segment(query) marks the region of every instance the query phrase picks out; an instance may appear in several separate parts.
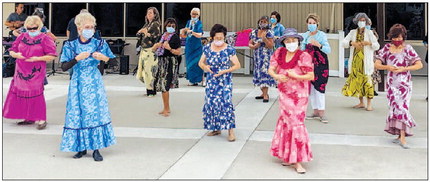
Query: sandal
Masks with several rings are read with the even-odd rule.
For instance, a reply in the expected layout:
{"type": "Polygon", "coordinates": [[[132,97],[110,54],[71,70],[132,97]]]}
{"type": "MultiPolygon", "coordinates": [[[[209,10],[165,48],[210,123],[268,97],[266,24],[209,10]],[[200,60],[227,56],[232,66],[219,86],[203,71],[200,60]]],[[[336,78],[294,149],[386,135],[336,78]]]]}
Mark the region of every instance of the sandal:
{"type": "Polygon", "coordinates": [[[36,121],[25,120],[24,121],[18,122],[17,125],[28,125],[36,123],[34,122],[36,121]]]}
{"type": "Polygon", "coordinates": [[[186,86],[198,86],[198,83],[194,83],[192,84],[190,83],[186,86]]]}
{"type": "Polygon", "coordinates": [[[230,134],[228,137],[228,141],[230,142],[234,142],[236,140],[235,136],[230,134]]]}
{"type": "Polygon", "coordinates": [[[327,118],[325,116],[321,116],[323,117],[320,117],[320,122],[327,124],[328,122],[327,118]]]}
{"type": "Polygon", "coordinates": [[[207,136],[214,136],[222,134],[221,133],[221,131],[213,131],[209,133],[208,132],[207,136]]]}
{"type": "Polygon", "coordinates": [[[265,97],[261,96],[256,96],[255,99],[260,100],[258,99],[263,99],[265,97]]]}
{"type": "Polygon", "coordinates": [[[319,115],[315,114],[313,114],[305,117],[307,118],[305,119],[309,120],[314,119],[318,119],[319,117],[319,115]]]}
{"type": "Polygon", "coordinates": [[[41,124],[39,122],[37,128],[39,130],[45,129],[47,125],[47,124],[46,120],[45,122],[41,124]]]}

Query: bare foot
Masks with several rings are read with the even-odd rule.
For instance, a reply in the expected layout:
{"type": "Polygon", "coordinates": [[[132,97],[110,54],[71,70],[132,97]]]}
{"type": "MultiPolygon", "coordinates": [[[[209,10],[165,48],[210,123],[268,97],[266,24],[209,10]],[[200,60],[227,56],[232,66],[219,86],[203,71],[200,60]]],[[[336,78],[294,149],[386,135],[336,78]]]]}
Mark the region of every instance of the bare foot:
{"type": "Polygon", "coordinates": [[[364,104],[360,103],[361,104],[358,104],[352,107],[355,108],[365,108],[364,104]]]}
{"type": "Polygon", "coordinates": [[[366,111],[373,111],[373,107],[372,106],[368,106],[366,109],[366,111]]]}
{"type": "Polygon", "coordinates": [[[163,110],[158,113],[159,114],[163,116],[168,117],[170,115],[170,111],[168,110],[163,110]]]}

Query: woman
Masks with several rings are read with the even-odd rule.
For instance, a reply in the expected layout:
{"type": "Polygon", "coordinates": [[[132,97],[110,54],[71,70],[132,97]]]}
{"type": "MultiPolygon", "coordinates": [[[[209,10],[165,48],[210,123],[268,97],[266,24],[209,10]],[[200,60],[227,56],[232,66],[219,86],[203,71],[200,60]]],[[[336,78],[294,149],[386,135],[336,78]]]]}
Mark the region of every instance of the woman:
{"type": "Polygon", "coordinates": [[[327,35],[322,31],[318,30],[319,26],[320,19],[318,15],[311,13],[306,19],[308,31],[303,34],[304,39],[301,45],[301,50],[305,51],[311,55],[313,61],[314,69],[315,80],[311,81],[312,86],[311,86],[309,99],[313,110],[313,114],[307,117],[307,119],[318,119],[324,123],[328,123],[328,119],[325,115],[325,96],[326,86],[328,81],[329,71],[329,61],[327,56],[331,51],[331,49],[327,39],[327,35]]]}
{"type": "Polygon", "coordinates": [[[181,34],[186,35],[185,55],[186,63],[186,79],[191,83],[187,86],[197,86],[201,81],[203,86],[203,70],[199,66],[199,61],[202,54],[202,47],[201,38],[203,34],[203,27],[202,23],[199,19],[200,13],[200,8],[193,8],[190,13],[191,17],[191,20],[188,20],[185,28],[183,29],[181,34]]]}
{"type": "Polygon", "coordinates": [[[145,20],[145,25],[136,33],[139,38],[141,49],[139,57],[138,68],[136,78],[145,83],[146,90],[147,90],[146,94],[148,97],[152,97],[156,95],[156,92],[153,84],[154,82],[154,75],[153,71],[158,64],[152,49],[155,43],[159,41],[161,34],[160,25],[160,16],[158,10],[154,7],[149,7],[147,10],[145,20]]]}
{"type": "Polygon", "coordinates": [[[422,68],[423,66],[420,58],[411,45],[403,43],[407,36],[407,30],[402,24],[396,24],[391,27],[387,36],[391,41],[391,43],[387,44],[380,50],[376,56],[375,67],[380,70],[388,70],[386,87],[387,89],[387,96],[389,103],[389,113],[386,122],[385,131],[393,135],[400,135],[392,141],[399,144],[403,149],[408,149],[409,147],[406,143],[405,137],[413,135],[411,128],[416,126],[414,119],[410,113],[409,108],[412,91],[412,83],[410,71],[414,71],[422,68]]]}
{"type": "Polygon", "coordinates": [[[290,28],[286,28],[282,36],[279,40],[285,46],[276,50],[270,62],[269,74],[278,81],[280,113],[271,147],[271,154],[276,157],[282,160],[284,166],[294,164],[296,171],[301,174],[305,173],[306,171],[301,164],[303,162],[308,162],[312,160],[312,155],[308,133],[304,124],[306,110],[308,102],[310,81],[314,79],[314,75],[312,57],[307,53],[300,50],[299,45],[303,38],[297,33],[296,29],[290,28]]]}
{"type": "Polygon", "coordinates": [[[203,109],[204,128],[213,131],[206,135],[211,136],[220,135],[222,130],[228,130],[229,132],[228,141],[232,142],[235,141],[235,136],[233,130],[235,127],[235,122],[234,107],[232,101],[232,72],[240,68],[240,64],[236,55],[235,49],[229,45],[225,43],[225,37],[227,33],[227,29],[223,25],[215,24],[210,31],[212,42],[203,48],[203,54],[199,62],[199,66],[207,73],[207,85],[205,91],[206,92],[205,99],[205,103],[203,109]]]}
{"type": "Polygon", "coordinates": [[[17,123],[19,125],[25,125],[37,123],[37,129],[43,129],[47,126],[46,117],[46,102],[44,96],[44,81],[46,74],[46,62],[54,60],[57,55],[54,41],[47,35],[40,32],[44,24],[38,16],[29,16],[23,24],[27,31],[19,35],[9,50],[12,57],[16,59],[15,73],[10,85],[3,109],[3,117],[11,119],[23,119],[25,120],[17,123]]]}
{"type": "Polygon", "coordinates": [[[276,11],[273,11],[270,18],[271,28],[274,34],[275,45],[275,49],[279,48],[282,45],[277,41],[276,40],[280,37],[281,37],[283,32],[285,29],[285,28],[280,22],[281,18],[280,14],[276,11]]]}
{"type": "Polygon", "coordinates": [[[249,47],[254,51],[254,61],[253,82],[254,86],[260,87],[262,94],[259,96],[255,97],[255,99],[263,99],[263,102],[265,103],[269,102],[268,87],[274,87],[277,85],[273,79],[268,73],[270,62],[270,58],[273,53],[274,42],[273,37],[274,37],[272,29],[270,31],[269,18],[266,16],[264,16],[259,19],[258,24],[258,28],[252,31],[250,35],[249,47]]]}
{"type": "MultiPolygon", "coordinates": [[[[372,80],[372,83],[374,87],[374,96],[378,96],[378,93],[376,91],[376,84],[381,83],[382,81],[381,75],[379,71],[375,67],[374,71],[371,76],[372,80]]],[[[370,19],[369,20],[368,24],[366,24],[365,28],[372,31],[376,38],[377,39],[379,39],[379,36],[375,30],[371,28],[372,23],[370,19]]]]}
{"type": "Polygon", "coordinates": [[[160,42],[155,44],[152,48],[152,51],[156,53],[158,63],[157,70],[155,73],[155,76],[153,85],[157,92],[162,92],[163,103],[164,107],[160,114],[166,117],[170,115],[169,96],[169,92],[170,88],[178,88],[178,74],[177,70],[178,64],[178,57],[181,53],[181,42],[179,36],[175,33],[177,25],[176,20],[172,18],[168,18],[165,22],[164,29],[166,31],[162,36],[160,42]]]}
{"type": "Polygon", "coordinates": [[[342,94],[346,96],[350,96],[359,97],[359,103],[352,108],[365,108],[363,97],[367,97],[367,104],[366,111],[372,111],[371,101],[374,96],[374,90],[371,78],[371,76],[374,71],[374,64],[373,59],[374,55],[374,51],[378,50],[380,45],[377,40],[372,31],[365,28],[366,23],[370,20],[365,13],[358,13],[353,20],[354,23],[358,25],[358,28],[350,31],[349,33],[342,42],[343,48],[350,48],[350,54],[348,68],[349,76],[342,90],[342,94]]]}
{"type": "Polygon", "coordinates": [[[111,121],[107,98],[101,74],[96,66],[100,63],[102,67],[110,58],[114,58],[114,56],[105,40],[92,37],[95,31],[96,19],[89,13],[79,13],[75,19],[75,23],[78,29],[79,38],[69,41],[64,45],[60,60],[63,71],[67,71],[68,69],[73,68],[74,72],[70,81],[68,97],[66,108],[65,126],[63,132],[60,150],[67,152],[78,152],[72,158],[80,158],[87,153],[87,150],[94,150],[93,157],[96,162],[104,160],[99,151],[99,149],[107,147],[116,143],[111,121]]]}

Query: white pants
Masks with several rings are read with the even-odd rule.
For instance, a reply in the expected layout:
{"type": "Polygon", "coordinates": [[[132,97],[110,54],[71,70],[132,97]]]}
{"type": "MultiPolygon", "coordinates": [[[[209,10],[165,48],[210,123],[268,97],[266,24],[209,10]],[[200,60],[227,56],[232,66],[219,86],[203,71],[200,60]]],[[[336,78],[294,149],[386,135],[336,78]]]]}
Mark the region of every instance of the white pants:
{"type": "Polygon", "coordinates": [[[316,90],[312,84],[311,85],[310,84],[311,88],[309,99],[310,99],[312,109],[323,110],[325,110],[325,94],[320,92],[316,90]]]}

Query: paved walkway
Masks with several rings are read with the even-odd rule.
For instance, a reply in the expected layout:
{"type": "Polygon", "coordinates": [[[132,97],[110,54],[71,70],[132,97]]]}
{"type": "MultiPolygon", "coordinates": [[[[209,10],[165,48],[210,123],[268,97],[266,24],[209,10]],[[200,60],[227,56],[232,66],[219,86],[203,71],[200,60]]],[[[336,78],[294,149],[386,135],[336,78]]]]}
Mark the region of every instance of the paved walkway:
{"type": "MultiPolygon", "coordinates": [[[[383,131],[387,109],[387,101],[384,92],[374,99],[374,111],[357,110],[350,107],[357,102],[355,98],[346,98],[339,93],[346,79],[340,78],[330,78],[327,95],[327,115],[330,120],[330,124],[323,124],[315,120],[306,121],[315,160],[305,164],[308,171],[306,175],[298,175],[292,168],[281,166],[279,160],[271,156],[269,152],[271,140],[278,115],[277,93],[275,88],[270,90],[270,103],[262,103],[253,98],[259,94],[259,89],[252,87],[252,77],[235,76],[233,99],[235,110],[237,127],[235,131],[237,138],[236,142],[227,142],[227,132],[223,132],[221,136],[210,137],[206,136],[206,130],[202,129],[201,111],[204,99],[204,87],[186,87],[186,80],[180,79],[180,88],[171,91],[172,116],[166,118],[156,114],[162,107],[161,97],[148,98],[143,96],[145,87],[130,75],[106,75],[104,79],[118,144],[100,151],[106,160],[99,163],[93,161],[90,155],[78,160],[70,158],[74,154],[58,151],[63,127],[68,85],[68,76],[58,76],[50,77],[45,93],[48,109],[48,127],[40,132],[33,126],[17,126],[14,120],[3,119],[3,179],[10,179],[427,179],[427,103],[425,99],[427,92],[427,77],[414,77],[414,91],[411,103],[411,111],[418,125],[414,130],[415,136],[408,138],[411,149],[405,150],[390,142],[392,137],[383,131]]],[[[5,78],[3,82],[3,98],[5,98],[11,78],[5,78]]]]}

